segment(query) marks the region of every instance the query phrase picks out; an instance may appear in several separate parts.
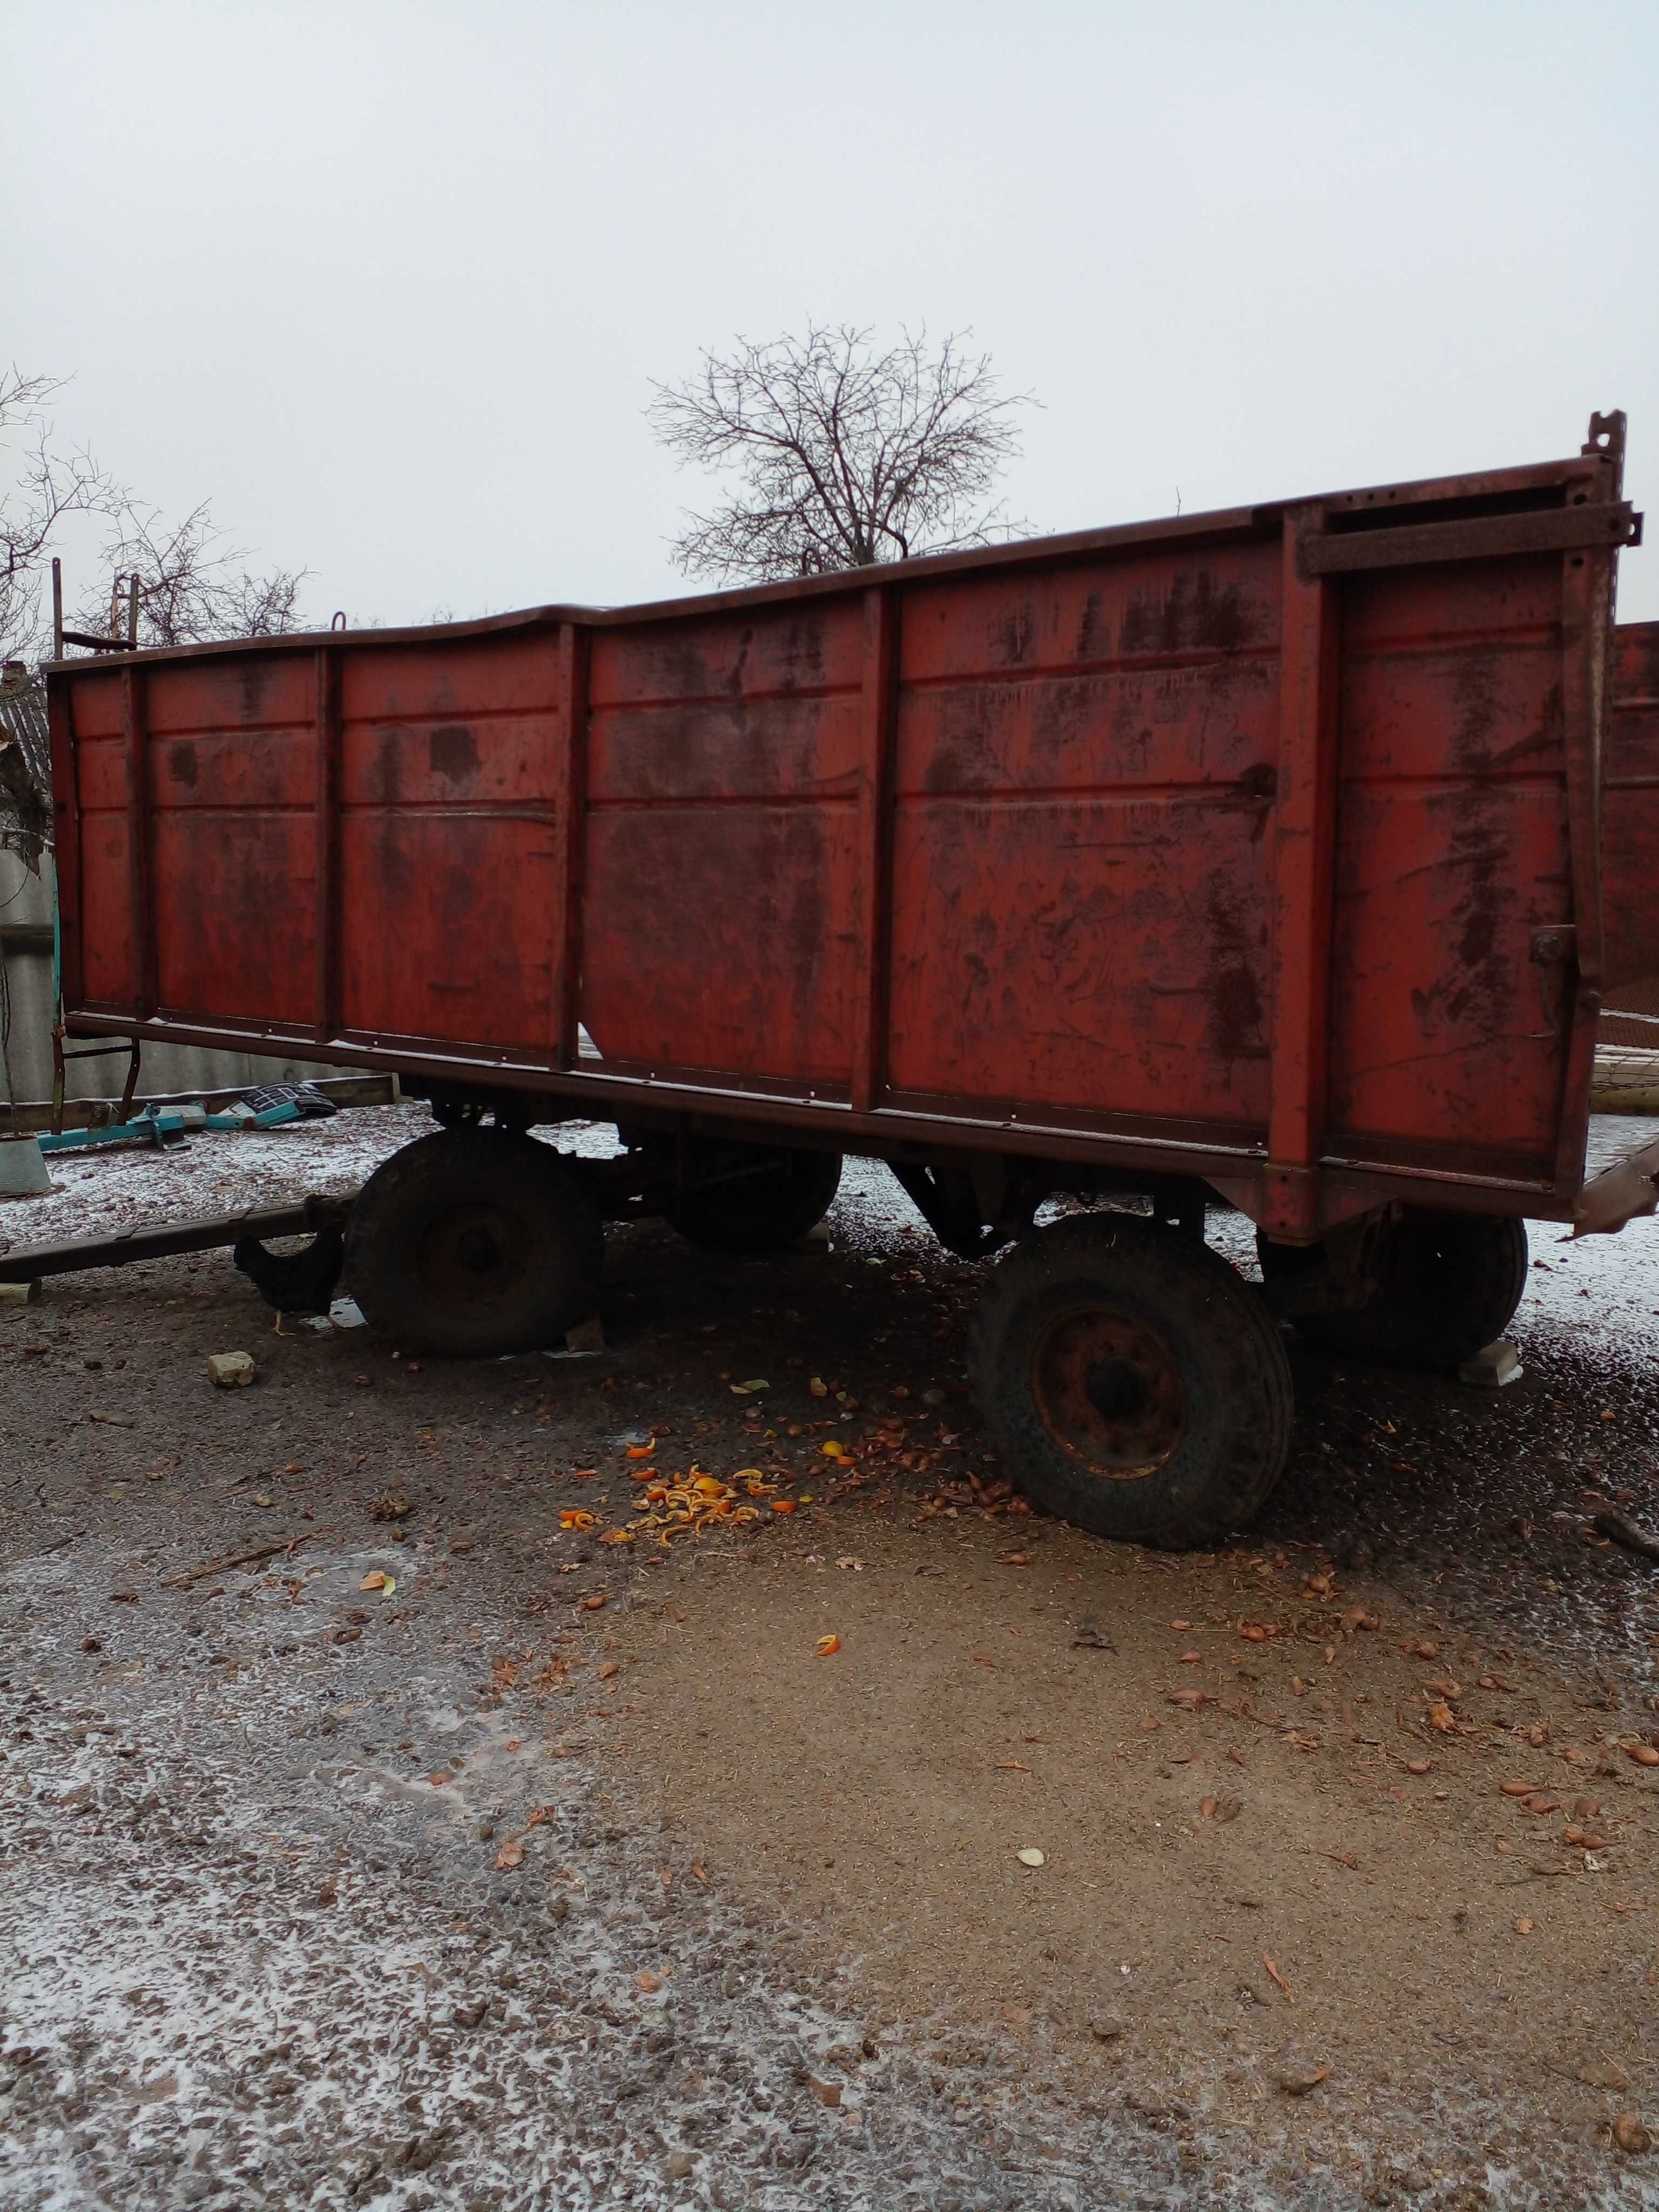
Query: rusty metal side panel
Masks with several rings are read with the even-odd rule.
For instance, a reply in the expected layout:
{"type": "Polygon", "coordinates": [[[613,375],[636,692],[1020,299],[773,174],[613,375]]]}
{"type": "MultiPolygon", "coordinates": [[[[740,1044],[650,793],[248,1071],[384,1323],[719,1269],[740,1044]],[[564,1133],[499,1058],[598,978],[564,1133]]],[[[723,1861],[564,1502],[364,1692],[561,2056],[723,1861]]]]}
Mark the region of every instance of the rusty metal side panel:
{"type": "Polygon", "coordinates": [[[76,860],[79,896],[66,915],[66,984],[78,971],[79,992],[66,1002],[131,1012],[137,998],[139,983],[131,904],[127,759],[124,750],[121,677],[114,670],[77,675],[68,701],[74,752],[64,773],[73,791],[79,834],[76,860]]]}
{"type": "Polygon", "coordinates": [[[895,1095],[945,1096],[1017,1114],[1071,1109],[1237,1125],[1265,1124],[1267,1111],[1269,838],[1278,730],[1279,546],[1273,543],[1108,561],[912,586],[902,599],[892,875],[890,1075],[895,1095]]]}
{"type": "Polygon", "coordinates": [[[861,602],[854,595],[592,633],[587,695],[587,813],[583,863],[581,1018],[606,1059],[652,1070],[701,1069],[822,1085],[845,1094],[852,1065],[860,924],[855,911],[862,654],[861,602]]]}
{"type": "Polygon", "coordinates": [[[1602,820],[1602,870],[1606,981],[1610,990],[1659,976],[1659,623],[1623,625],[1615,631],[1609,735],[1606,755],[1602,820]]]}
{"type": "MultiPolygon", "coordinates": [[[[1341,499],[1149,532],[655,611],[552,611],[485,629],[283,641],[53,674],[59,804],[79,828],[65,876],[72,1014],[149,1034],[278,1035],[322,1054],[605,1097],[662,1095],[746,1116],[835,1122],[852,1146],[917,1130],[932,1140],[1210,1164],[1279,1235],[1313,1236],[1335,1205],[1472,1180],[1515,1202],[1559,1194],[1585,1085],[1574,1072],[1595,977],[1573,945],[1595,897],[1594,592],[1571,603],[1576,524],[1545,515],[1562,544],[1537,551],[1534,513],[1425,525],[1401,550],[1341,499]],[[1416,550],[1444,526],[1462,556],[1425,567],[1416,550]],[[579,1019],[603,1056],[577,1062],[579,1019]]],[[[1659,802],[1659,651],[1621,648],[1609,789],[1609,946],[1642,945],[1659,836],[1642,827],[1650,786],[1659,802]]]]}
{"type": "Polygon", "coordinates": [[[309,657],[275,651],[227,665],[151,668],[144,672],[144,752],[151,858],[149,876],[157,1006],[230,1019],[251,1012],[272,1024],[302,1025],[312,1015],[314,944],[316,732],[309,657]]]}
{"type": "Polygon", "coordinates": [[[1383,572],[1346,580],[1343,594],[1340,710],[1341,731],[1328,1150],[1353,1157],[1374,1145],[1435,1151],[1476,1141],[1527,1174],[1553,1172],[1565,1048],[1564,987],[1571,964],[1538,961],[1539,933],[1573,923],[1560,692],[1562,561],[1547,556],[1510,562],[1383,572]]]}
{"type": "Polygon", "coordinates": [[[558,714],[559,661],[557,634],[542,631],[467,641],[361,649],[343,656],[339,687],[339,1017],[345,1035],[392,1036],[547,1054],[550,1046],[553,942],[556,928],[556,816],[565,740],[558,714]]]}

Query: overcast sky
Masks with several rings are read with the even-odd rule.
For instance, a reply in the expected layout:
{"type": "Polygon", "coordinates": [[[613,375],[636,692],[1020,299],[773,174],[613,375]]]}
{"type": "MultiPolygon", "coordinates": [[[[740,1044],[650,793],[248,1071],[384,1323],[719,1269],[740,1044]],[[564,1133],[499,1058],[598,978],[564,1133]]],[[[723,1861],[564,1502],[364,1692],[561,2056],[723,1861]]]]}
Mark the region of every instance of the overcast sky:
{"type": "MultiPolygon", "coordinates": [[[[1010,383],[1042,398],[1006,486],[1012,509],[1053,530],[1498,464],[1576,451],[1592,407],[1630,410],[1632,495],[1659,512],[1659,2],[1169,0],[966,0],[768,5],[741,0],[494,0],[109,5],[0,0],[0,65],[6,81],[0,349],[25,370],[72,376],[58,424],[152,501],[177,512],[204,498],[264,561],[313,568],[307,608],[402,622],[565,599],[615,603],[675,590],[665,544],[699,486],[655,448],[644,415],[651,380],[685,374],[700,349],[826,320],[973,330],[1010,383]]],[[[1659,550],[1625,556],[1620,615],[1659,617],[1659,550]]]]}

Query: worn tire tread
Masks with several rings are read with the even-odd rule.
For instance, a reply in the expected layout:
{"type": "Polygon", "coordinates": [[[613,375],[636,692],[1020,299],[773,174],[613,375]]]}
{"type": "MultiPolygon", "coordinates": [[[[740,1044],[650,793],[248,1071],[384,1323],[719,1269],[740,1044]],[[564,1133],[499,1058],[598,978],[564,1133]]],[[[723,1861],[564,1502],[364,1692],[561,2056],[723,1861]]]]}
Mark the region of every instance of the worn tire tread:
{"type": "Polygon", "coordinates": [[[1284,1470],[1294,1419],[1294,1389],[1280,1333],[1261,1298],[1221,1256],[1159,1224],[1127,1214],[1098,1213],[1072,1217],[1031,1232],[992,1270],[973,1328],[971,1364],[981,1413],[1010,1474],[1043,1507],[1100,1535],[1170,1549],[1212,1547],[1256,1516],[1284,1470]],[[1048,1440],[1027,1391],[1008,1371],[1008,1344],[1023,1310],[1049,1291],[1105,1277],[1180,1317],[1218,1370],[1210,1386],[1225,1408],[1225,1448],[1202,1480],[1175,1481],[1166,1469],[1134,1484],[1112,1485],[1091,1477],[1048,1440]]]}
{"type": "Polygon", "coordinates": [[[384,1161],[366,1182],[354,1205],[345,1235],[345,1279],[370,1325],[408,1348],[439,1357],[486,1357],[544,1348],[592,1313],[603,1262],[604,1233],[593,1195],[580,1171],[550,1147],[526,1135],[489,1128],[441,1129],[409,1144],[384,1161]],[[518,1209],[541,1201],[550,1239],[547,1267],[496,1338],[485,1342],[428,1310],[422,1313],[394,1267],[398,1218],[471,1181],[518,1209]]]}
{"type": "MultiPolygon", "coordinates": [[[[1295,1316],[1297,1328],[1309,1342],[1331,1356],[1428,1372],[1451,1372],[1485,1346],[1502,1336],[1522,1302],[1529,1265],[1526,1224],[1518,1218],[1408,1208],[1402,1228],[1419,1243],[1413,1249],[1417,1280],[1389,1286],[1370,1305],[1352,1310],[1295,1316]],[[1451,1259],[1432,1265],[1421,1246],[1434,1236],[1451,1243],[1451,1259]]],[[[1275,1247],[1261,1245],[1264,1274],[1275,1267],[1275,1247]]]]}

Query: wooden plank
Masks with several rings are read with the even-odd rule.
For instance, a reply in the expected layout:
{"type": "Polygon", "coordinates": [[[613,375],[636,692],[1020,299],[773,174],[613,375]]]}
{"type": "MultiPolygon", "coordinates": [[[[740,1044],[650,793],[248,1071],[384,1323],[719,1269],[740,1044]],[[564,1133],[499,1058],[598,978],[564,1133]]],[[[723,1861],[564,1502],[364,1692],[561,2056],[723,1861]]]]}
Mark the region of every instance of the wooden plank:
{"type": "Polygon", "coordinates": [[[582,910],[587,786],[587,716],[589,639],[583,625],[566,622],[559,627],[556,691],[560,750],[555,764],[553,882],[550,898],[550,1067],[556,1071],[571,1068],[578,1060],[582,951],[582,910]]]}
{"type": "Polygon", "coordinates": [[[858,971],[854,988],[850,1104],[855,1112],[872,1111],[886,1085],[886,1040],[891,907],[891,787],[896,714],[897,607],[892,590],[876,586],[864,595],[858,799],[858,854],[854,902],[858,971]]]}
{"type": "Polygon", "coordinates": [[[152,865],[151,811],[143,674],[130,664],[121,671],[122,731],[127,766],[130,890],[134,947],[135,981],[134,1016],[144,1021],[155,1015],[160,1001],[152,865]]]}
{"type": "Polygon", "coordinates": [[[1272,900],[1273,984],[1266,1226],[1270,1232],[1306,1241],[1320,1226],[1318,1158],[1323,1132],[1328,1091],[1337,776],[1336,660],[1333,586],[1307,572],[1304,550],[1323,521],[1318,507],[1287,510],[1283,542],[1279,715],[1272,900]]]}
{"type": "Polygon", "coordinates": [[[316,1033],[319,1044],[325,1044],[337,1034],[341,1024],[342,957],[340,881],[339,878],[342,729],[339,656],[325,646],[315,651],[316,804],[316,1033]]]}

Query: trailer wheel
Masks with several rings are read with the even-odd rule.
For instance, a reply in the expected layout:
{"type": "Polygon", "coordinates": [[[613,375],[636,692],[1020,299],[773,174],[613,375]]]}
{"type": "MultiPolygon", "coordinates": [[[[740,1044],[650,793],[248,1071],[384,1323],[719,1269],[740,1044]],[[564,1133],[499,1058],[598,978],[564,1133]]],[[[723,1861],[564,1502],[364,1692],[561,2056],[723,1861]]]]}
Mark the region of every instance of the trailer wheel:
{"type": "Polygon", "coordinates": [[[256,1237],[240,1238],[232,1248],[233,1264],[249,1279],[264,1300],[280,1313],[326,1315],[343,1273],[344,1247],[341,1228],[332,1224],[324,1227],[299,1250],[277,1254],[256,1237]]]}
{"type": "Polygon", "coordinates": [[[1010,1475],[1043,1508],[1098,1535],[1174,1549],[1212,1546],[1255,1516],[1280,1474],[1288,1453],[1294,1409],[1289,1367],[1277,1327],[1261,1300],[1227,1263],[1195,1240],[1135,1216],[1076,1216],[1033,1231],[992,1271],[976,1323],[973,1361],[981,1408],[1010,1475]]]}
{"type": "MultiPolygon", "coordinates": [[[[1382,1231],[1370,1269],[1380,1286],[1370,1304],[1347,1310],[1295,1312],[1296,1327],[1310,1342],[1333,1355],[1431,1372],[1449,1372],[1504,1333],[1521,1303],[1528,1267],[1528,1234],[1522,1220],[1433,1208],[1407,1208],[1382,1231]]],[[[1257,1238],[1264,1278],[1285,1282],[1310,1264],[1307,1253],[1257,1238]]]]}
{"type": "Polygon", "coordinates": [[[397,1152],[372,1175],[355,1202],[345,1237],[346,1279],[369,1324],[409,1349],[443,1357],[489,1356],[544,1348],[594,1311],[603,1255],[603,1237],[593,1196],[579,1172],[550,1148],[526,1137],[489,1129],[456,1129],[427,1135],[397,1152]]]}
{"type": "Polygon", "coordinates": [[[836,1195],[842,1169],[842,1155],[801,1149],[744,1144],[688,1143],[680,1163],[684,1185],[665,1218],[693,1245],[746,1254],[793,1249],[823,1217],[836,1195]]]}

